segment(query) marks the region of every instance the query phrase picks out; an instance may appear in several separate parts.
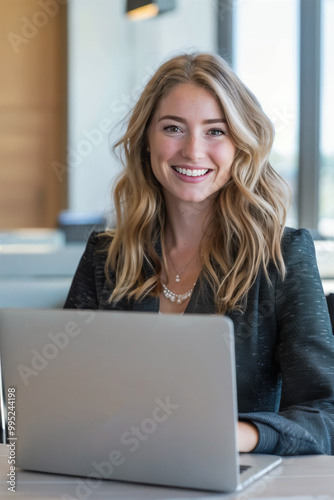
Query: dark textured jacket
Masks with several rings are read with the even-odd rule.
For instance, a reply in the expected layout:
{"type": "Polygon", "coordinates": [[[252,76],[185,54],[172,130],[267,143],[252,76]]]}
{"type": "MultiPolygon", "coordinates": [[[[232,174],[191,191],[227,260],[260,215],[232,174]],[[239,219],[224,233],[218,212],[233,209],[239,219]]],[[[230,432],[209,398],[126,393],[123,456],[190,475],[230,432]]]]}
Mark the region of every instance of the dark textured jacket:
{"type": "MultiPolygon", "coordinates": [[[[271,283],[269,283],[261,269],[248,295],[246,311],[242,313],[234,311],[227,315],[234,321],[236,357],[239,419],[254,423],[259,431],[259,442],[254,452],[286,455],[301,454],[334,454],[334,341],[325,298],[317,266],[312,238],[307,230],[286,229],[281,243],[287,273],[283,282],[274,264],[270,264],[268,270],[271,283]]],[[[107,303],[112,289],[105,279],[104,269],[105,253],[96,250],[101,247],[101,239],[94,232],[90,238],[74,278],[65,306],[69,308],[150,311],[159,312],[159,299],[149,296],[139,302],[123,300],[117,303],[107,303]]],[[[215,313],[212,290],[206,281],[198,280],[185,313],[215,313]]],[[[147,276],[153,272],[148,265],[144,270],[147,276]]]]}

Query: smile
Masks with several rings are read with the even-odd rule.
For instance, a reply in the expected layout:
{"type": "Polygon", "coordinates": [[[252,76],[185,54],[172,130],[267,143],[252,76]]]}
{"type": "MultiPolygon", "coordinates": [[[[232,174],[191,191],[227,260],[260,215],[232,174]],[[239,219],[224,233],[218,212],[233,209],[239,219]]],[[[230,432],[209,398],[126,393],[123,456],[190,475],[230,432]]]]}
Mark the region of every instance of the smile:
{"type": "Polygon", "coordinates": [[[190,177],[197,177],[202,176],[208,173],[209,171],[209,169],[189,169],[178,167],[173,167],[175,166],[171,167],[177,172],[180,174],[190,177]]]}

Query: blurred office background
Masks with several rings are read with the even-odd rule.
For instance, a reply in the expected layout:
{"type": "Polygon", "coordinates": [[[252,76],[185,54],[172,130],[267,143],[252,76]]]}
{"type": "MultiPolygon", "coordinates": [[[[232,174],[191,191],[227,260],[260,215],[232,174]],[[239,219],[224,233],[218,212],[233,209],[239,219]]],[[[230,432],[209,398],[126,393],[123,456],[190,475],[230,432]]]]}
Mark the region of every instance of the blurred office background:
{"type": "Polygon", "coordinates": [[[120,167],[112,152],[112,145],[120,135],[123,120],[149,77],[163,60],[181,51],[197,50],[217,52],[225,57],[258,98],[277,129],[271,163],[289,183],[293,196],[288,225],[310,229],[315,239],[318,261],[326,293],[334,291],[334,136],[334,63],[332,51],[334,44],[334,0],[130,0],[0,0],[0,307],[61,307],[90,231],[114,223],[113,209],[110,195],[113,181],[120,167]],[[133,19],[126,14],[127,7],[143,7],[138,13],[146,13],[145,5],[151,3],[165,11],[150,18],[133,19]]]}

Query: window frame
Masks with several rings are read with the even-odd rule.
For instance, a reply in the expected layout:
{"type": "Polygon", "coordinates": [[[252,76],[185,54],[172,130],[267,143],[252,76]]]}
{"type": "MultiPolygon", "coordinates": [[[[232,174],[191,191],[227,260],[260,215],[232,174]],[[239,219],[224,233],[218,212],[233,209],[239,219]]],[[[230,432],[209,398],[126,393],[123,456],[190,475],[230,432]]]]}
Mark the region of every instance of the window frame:
{"type": "MultiPolygon", "coordinates": [[[[306,227],[311,231],[314,237],[319,237],[318,229],[319,217],[319,190],[320,168],[320,157],[321,75],[321,32],[322,0],[299,0],[299,118],[299,142],[297,219],[299,227],[306,227]]],[[[230,62],[233,68],[235,60],[236,43],[237,35],[235,22],[237,14],[238,0],[218,0],[218,53],[230,62]]]]}

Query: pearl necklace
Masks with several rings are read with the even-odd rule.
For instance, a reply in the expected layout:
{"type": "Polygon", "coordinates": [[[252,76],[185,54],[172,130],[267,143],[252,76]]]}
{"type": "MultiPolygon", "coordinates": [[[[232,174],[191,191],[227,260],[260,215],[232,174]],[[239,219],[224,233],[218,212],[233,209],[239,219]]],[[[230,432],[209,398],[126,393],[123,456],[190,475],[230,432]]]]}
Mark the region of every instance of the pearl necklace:
{"type": "MultiPolygon", "coordinates": [[[[177,304],[180,304],[186,300],[190,297],[193,291],[193,287],[188,291],[182,294],[176,294],[169,290],[165,284],[160,280],[161,283],[163,288],[163,294],[165,298],[169,300],[173,303],[176,301],[177,304]]],[[[193,286],[194,287],[195,286],[195,282],[193,286]]]]}

